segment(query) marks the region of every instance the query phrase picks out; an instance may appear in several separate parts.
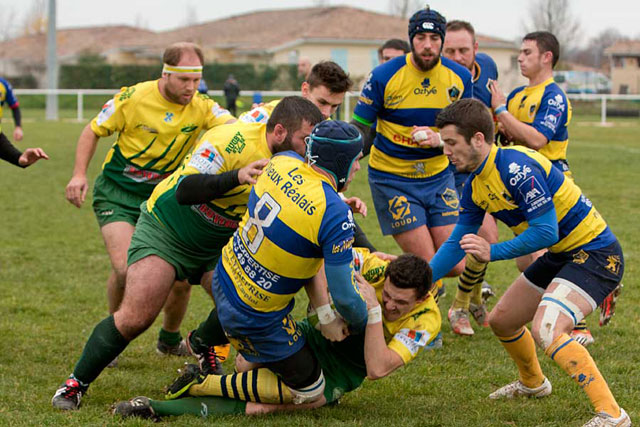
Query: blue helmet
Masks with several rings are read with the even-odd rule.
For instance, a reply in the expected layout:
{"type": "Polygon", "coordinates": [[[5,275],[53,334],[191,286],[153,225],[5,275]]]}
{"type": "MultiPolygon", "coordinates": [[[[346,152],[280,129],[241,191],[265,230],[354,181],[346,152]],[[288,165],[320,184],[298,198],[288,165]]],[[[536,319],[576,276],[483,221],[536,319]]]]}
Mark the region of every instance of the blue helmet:
{"type": "Polygon", "coordinates": [[[444,44],[444,40],[446,31],[446,19],[441,14],[434,10],[431,10],[428,5],[427,7],[416,12],[410,19],[408,29],[410,47],[412,44],[412,40],[416,34],[424,32],[432,32],[439,35],[444,44]]]}
{"type": "Polygon", "coordinates": [[[335,180],[338,192],[342,190],[347,182],[352,166],[362,151],[363,147],[362,137],[356,127],[343,121],[333,120],[326,120],[317,124],[312,131],[308,139],[306,155],[310,165],[314,165],[322,169],[331,175],[335,180]]]}

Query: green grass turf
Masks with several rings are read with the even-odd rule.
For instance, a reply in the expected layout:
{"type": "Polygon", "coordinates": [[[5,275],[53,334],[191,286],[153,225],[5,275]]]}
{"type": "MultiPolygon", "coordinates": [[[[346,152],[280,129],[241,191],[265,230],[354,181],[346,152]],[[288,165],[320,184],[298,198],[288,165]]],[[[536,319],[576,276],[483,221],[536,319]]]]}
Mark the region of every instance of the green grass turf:
{"type": "MultiPolygon", "coordinates": [[[[24,171],[0,161],[0,343],[0,425],[148,425],[146,421],[124,421],[110,416],[109,407],[115,402],[141,394],[160,399],[163,386],[169,383],[184,360],[156,356],[154,349],[159,322],[126,349],[117,369],[107,369],[92,385],[80,411],[65,414],[51,409],[50,400],[56,388],[69,375],[94,325],[106,315],[105,283],[109,270],[109,262],[89,201],[79,210],[64,200],[64,189],[72,170],[76,140],[84,124],[67,121],[53,123],[37,120],[38,112],[26,111],[25,140],[18,147],[42,146],[52,158],[24,171]]],[[[366,383],[358,390],[344,397],[339,405],[308,413],[276,415],[249,420],[238,416],[205,421],[195,417],[169,418],[165,421],[182,425],[202,425],[214,422],[226,425],[359,425],[548,426],[581,425],[593,415],[587,398],[558,367],[539,352],[543,369],[554,385],[553,395],[546,399],[491,402],[486,396],[497,387],[516,379],[516,369],[489,329],[477,328],[474,338],[454,337],[447,322],[443,325],[444,349],[433,352],[423,352],[414,363],[382,380],[366,383]]],[[[639,120],[617,121],[614,127],[604,128],[576,119],[572,125],[569,158],[577,181],[619,237],[626,255],[625,287],[614,320],[606,329],[597,327],[597,313],[587,319],[597,340],[589,349],[621,405],[636,419],[640,418],[640,389],[637,368],[640,364],[640,296],[638,276],[640,233],[637,223],[640,212],[639,120]]],[[[369,204],[369,216],[359,221],[380,250],[399,253],[393,240],[380,235],[363,169],[348,194],[361,196],[369,204]]],[[[500,295],[518,274],[512,261],[491,264],[487,278],[500,295]]],[[[212,305],[201,289],[195,289],[182,332],[196,326],[212,305]]],[[[99,171],[102,160],[113,139],[101,141],[90,170],[91,182],[99,171]]],[[[455,291],[455,281],[447,281],[448,295],[441,304],[445,313],[455,291]]],[[[307,298],[299,294],[295,313],[301,317],[307,298]]],[[[11,120],[5,120],[4,129],[9,137],[12,133],[11,120]]],[[[75,113],[69,110],[60,116],[72,118],[75,113]]],[[[510,234],[502,227],[503,239],[510,234]]]]}

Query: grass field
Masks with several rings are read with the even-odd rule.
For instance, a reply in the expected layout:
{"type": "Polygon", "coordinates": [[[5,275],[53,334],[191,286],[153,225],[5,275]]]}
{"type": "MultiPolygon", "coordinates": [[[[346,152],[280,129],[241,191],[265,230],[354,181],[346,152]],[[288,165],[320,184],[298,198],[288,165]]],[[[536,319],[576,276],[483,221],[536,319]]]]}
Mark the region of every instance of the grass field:
{"type": "MultiPolygon", "coordinates": [[[[110,266],[89,201],[79,210],[64,200],[64,189],[72,170],[76,140],[84,124],[68,122],[49,123],[33,120],[37,113],[26,111],[25,140],[19,147],[42,146],[52,158],[24,171],[0,161],[0,327],[3,350],[0,354],[0,425],[148,425],[145,421],[124,421],[110,416],[109,405],[140,394],[160,399],[163,387],[171,381],[183,360],[157,357],[154,348],[159,322],[126,349],[117,369],[105,371],[92,385],[80,411],[69,413],[54,411],[49,403],[53,392],[73,368],[94,325],[106,315],[105,283],[110,266]]],[[[543,369],[555,388],[552,396],[538,401],[528,400],[490,402],[486,396],[497,387],[516,379],[516,369],[489,329],[477,329],[474,338],[453,337],[447,322],[443,325],[444,349],[422,353],[414,363],[382,380],[366,383],[358,390],[344,397],[339,405],[303,414],[287,414],[250,419],[238,417],[204,420],[194,417],[168,418],[165,422],[183,425],[262,425],[465,426],[579,426],[592,416],[588,399],[557,366],[538,351],[543,369]]],[[[598,208],[622,243],[626,259],[625,286],[614,321],[604,329],[597,326],[597,313],[588,319],[597,341],[589,349],[619,401],[633,419],[640,420],[640,374],[640,291],[638,287],[640,232],[636,215],[640,215],[640,139],[640,120],[617,121],[613,127],[603,128],[576,119],[571,127],[570,162],[578,183],[598,208]]],[[[399,253],[392,239],[380,235],[367,186],[365,169],[349,191],[368,202],[371,214],[359,221],[380,250],[399,253]]],[[[501,262],[490,265],[487,278],[500,295],[518,274],[512,262],[501,262]]],[[[195,289],[182,333],[193,327],[209,312],[211,302],[201,289],[195,289]]],[[[111,140],[101,141],[90,170],[91,178],[97,174],[111,140]]],[[[454,281],[448,281],[448,295],[440,305],[445,313],[455,291],[454,281]]],[[[304,297],[300,297],[295,311],[301,316],[304,297]]],[[[13,128],[5,119],[4,130],[10,136],[13,128]]]]}

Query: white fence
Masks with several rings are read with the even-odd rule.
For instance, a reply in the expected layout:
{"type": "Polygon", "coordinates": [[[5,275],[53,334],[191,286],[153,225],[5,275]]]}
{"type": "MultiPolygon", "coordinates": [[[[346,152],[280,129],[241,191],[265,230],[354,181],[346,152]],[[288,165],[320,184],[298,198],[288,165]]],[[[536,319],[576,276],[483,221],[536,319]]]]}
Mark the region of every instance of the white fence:
{"type": "MultiPolygon", "coordinates": [[[[14,89],[15,95],[72,95],[77,97],[77,121],[84,121],[84,95],[104,95],[106,100],[109,96],[113,96],[120,89],[58,89],[54,90],[42,89],[14,89]]],[[[640,95],[593,94],[569,94],[569,99],[574,100],[596,102],[600,102],[601,107],[600,109],[601,123],[606,125],[607,117],[607,102],[611,100],[640,101],[640,95]]],[[[358,98],[360,92],[348,92],[340,111],[341,118],[346,121],[350,120],[352,105],[358,98]]],[[[299,91],[261,91],[262,97],[281,97],[295,95],[300,95],[299,91]]],[[[223,96],[222,90],[210,90],[208,94],[214,96],[223,96]]],[[[240,96],[250,97],[254,95],[254,91],[241,91],[240,96]]]]}

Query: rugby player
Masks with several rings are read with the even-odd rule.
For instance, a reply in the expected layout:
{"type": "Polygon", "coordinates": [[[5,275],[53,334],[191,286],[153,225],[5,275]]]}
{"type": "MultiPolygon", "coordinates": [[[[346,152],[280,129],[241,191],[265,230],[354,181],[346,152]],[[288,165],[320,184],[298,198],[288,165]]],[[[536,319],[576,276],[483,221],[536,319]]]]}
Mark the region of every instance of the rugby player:
{"type": "MultiPolygon", "coordinates": [[[[27,167],[41,159],[48,159],[47,154],[40,148],[27,148],[24,153],[19,151],[8,139],[0,127],[0,158],[10,163],[23,168],[27,167]]],[[[13,137],[15,141],[21,141],[23,138],[23,131],[21,125],[21,113],[18,100],[14,94],[12,87],[8,81],[0,77],[0,122],[3,114],[3,108],[6,103],[11,109],[15,126],[14,127],[13,137]]]]}
{"type": "MultiPolygon", "coordinates": [[[[191,43],[176,43],[166,49],[163,56],[164,65],[161,78],[124,88],[103,106],[102,110],[83,130],[78,141],[73,175],[66,188],[66,199],[80,209],[88,191],[87,169],[100,138],[118,133],[116,141],[106,156],[101,173],[96,180],[93,192],[93,206],[111,263],[112,270],[107,285],[109,313],[113,314],[121,304],[126,281],[127,252],[140,212],[141,203],[147,200],[156,185],[181,165],[183,159],[191,150],[200,132],[236,120],[228,112],[206,96],[196,93],[201,78],[204,60],[201,48],[191,43]]],[[[186,310],[191,287],[185,283],[179,283],[174,287],[165,309],[165,315],[157,346],[159,352],[167,354],[186,354],[179,331],[180,324],[186,310]]]]}
{"type": "MultiPolygon", "coordinates": [[[[448,168],[448,161],[440,149],[429,147],[429,140],[436,138],[435,117],[438,111],[457,99],[470,97],[472,93],[471,75],[467,69],[440,55],[445,34],[446,21],[443,16],[428,7],[415,13],[410,20],[408,29],[411,53],[403,57],[397,57],[375,68],[367,79],[355,109],[352,122],[365,136],[376,119],[376,134],[369,158],[369,183],[382,234],[392,236],[404,252],[415,254],[429,260],[451,232],[458,217],[458,199],[452,172],[448,168]],[[419,131],[424,137],[419,139],[415,136],[419,131]]],[[[463,262],[451,271],[456,276],[462,271],[463,262]]]]}
{"type": "Polygon", "coordinates": [[[352,254],[353,234],[353,214],[337,193],[347,188],[359,168],[362,146],[360,134],[354,127],[344,122],[324,120],[316,126],[307,140],[307,150],[304,158],[293,152],[285,152],[273,157],[252,189],[247,212],[230,242],[225,246],[213,276],[212,291],[216,305],[209,318],[186,340],[199,361],[203,373],[212,373],[210,349],[228,340],[248,362],[261,364],[279,376],[290,391],[297,403],[311,402],[321,398],[324,387],[324,376],[320,365],[305,340],[299,327],[290,314],[293,307],[295,294],[324,266],[329,288],[337,310],[356,332],[365,328],[367,317],[366,304],[356,287],[352,254]]]}
{"type": "Polygon", "coordinates": [[[72,374],[53,397],[53,406],[60,409],[77,409],[86,390],[111,360],[118,356],[131,341],[147,329],[153,322],[166,301],[174,281],[188,279],[193,283],[201,283],[210,289],[211,273],[220,255],[221,249],[228,241],[246,210],[251,186],[272,154],[286,150],[294,150],[302,155],[305,151],[305,139],[315,124],[323,120],[321,113],[312,103],[300,97],[283,98],[267,124],[255,124],[237,123],[212,129],[204,135],[179,169],[156,186],[148,201],[144,204],[129,247],[126,292],[119,308],[95,327],[72,374]]]}
{"type": "MultiPolygon", "coordinates": [[[[472,25],[465,21],[455,20],[447,23],[443,52],[444,56],[467,68],[471,72],[473,85],[473,97],[483,102],[491,110],[491,93],[489,89],[489,82],[497,80],[498,72],[496,64],[489,55],[478,52],[478,43],[475,37],[475,31],[472,25]]],[[[465,261],[465,269],[458,279],[457,291],[453,303],[447,315],[453,332],[460,335],[474,335],[469,319],[470,312],[479,325],[488,327],[488,313],[483,298],[483,292],[487,295],[492,295],[493,291],[484,280],[487,264],[479,263],[472,256],[466,256],[465,261]]],[[[490,243],[497,243],[498,239],[497,223],[490,215],[486,215],[482,226],[478,233],[490,243]]],[[[462,187],[469,174],[458,172],[454,166],[449,165],[454,174],[458,195],[462,195],[462,187]]]]}
{"type": "Polygon", "coordinates": [[[428,264],[421,258],[411,254],[405,254],[392,260],[383,259],[363,248],[355,248],[353,252],[357,271],[367,280],[358,282],[367,302],[369,320],[364,334],[352,335],[340,342],[332,342],[322,336],[308,319],[298,325],[323,369],[326,383],[323,396],[311,404],[295,405],[287,388],[278,377],[266,368],[252,368],[239,357],[236,361],[239,373],[232,375],[202,375],[198,369],[187,367],[186,372],[169,387],[169,398],[196,396],[167,401],[159,401],[138,397],[116,405],[114,412],[125,417],[132,416],[155,418],[166,415],[194,414],[202,416],[203,405],[207,408],[206,415],[241,414],[253,415],[293,409],[310,409],[338,401],[341,396],[359,387],[365,377],[374,380],[388,376],[391,372],[415,359],[420,352],[432,342],[439,332],[441,323],[440,312],[429,290],[431,273],[428,264]],[[242,384],[253,384],[248,389],[242,384]]]}
{"type": "Polygon", "coordinates": [[[552,392],[551,384],[542,372],[536,354],[535,343],[575,381],[591,400],[597,414],[586,426],[631,426],[629,416],[620,408],[587,349],[569,336],[574,326],[592,312],[620,283],[624,269],[623,253],[616,237],[591,202],[574,183],[539,152],[520,146],[501,148],[493,143],[494,129],[492,116],[481,102],[473,99],[459,101],[441,111],[436,121],[445,142],[444,152],[459,171],[472,173],[463,190],[460,219],[450,237],[432,259],[433,279],[441,277],[467,253],[482,262],[510,259],[545,248],[550,249],[536,260],[512,283],[489,315],[489,325],[519,369],[519,379],[489,394],[491,399],[512,398],[519,396],[544,397],[552,392]],[[486,211],[509,226],[518,235],[511,240],[491,244],[476,234],[486,211]],[[525,326],[532,321],[532,332],[525,326]]]}
{"type": "MultiPolygon", "coordinates": [[[[501,131],[509,141],[537,150],[551,161],[554,166],[571,178],[571,173],[567,159],[567,150],[569,141],[568,128],[572,114],[571,105],[565,93],[554,81],[553,70],[559,58],[560,48],[558,40],[552,33],[545,31],[537,31],[524,36],[518,58],[522,75],[528,79],[528,85],[519,87],[512,91],[506,99],[495,80],[490,85],[492,97],[491,104],[494,109],[501,131]]],[[[571,335],[585,346],[591,344],[594,340],[585,323],[581,321],[571,335]]],[[[524,271],[542,252],[522,257],[516,260],[520,271],[524,271]]]]}
{"type": "Polygon", "coordinates": [[[410,52],[410,48],[408,44],[405,40],[397,39],[388,39],[378,50],[378,54],[379,64],[382,64],[394,58],[399,56],[403,56],[410,52]]]}

